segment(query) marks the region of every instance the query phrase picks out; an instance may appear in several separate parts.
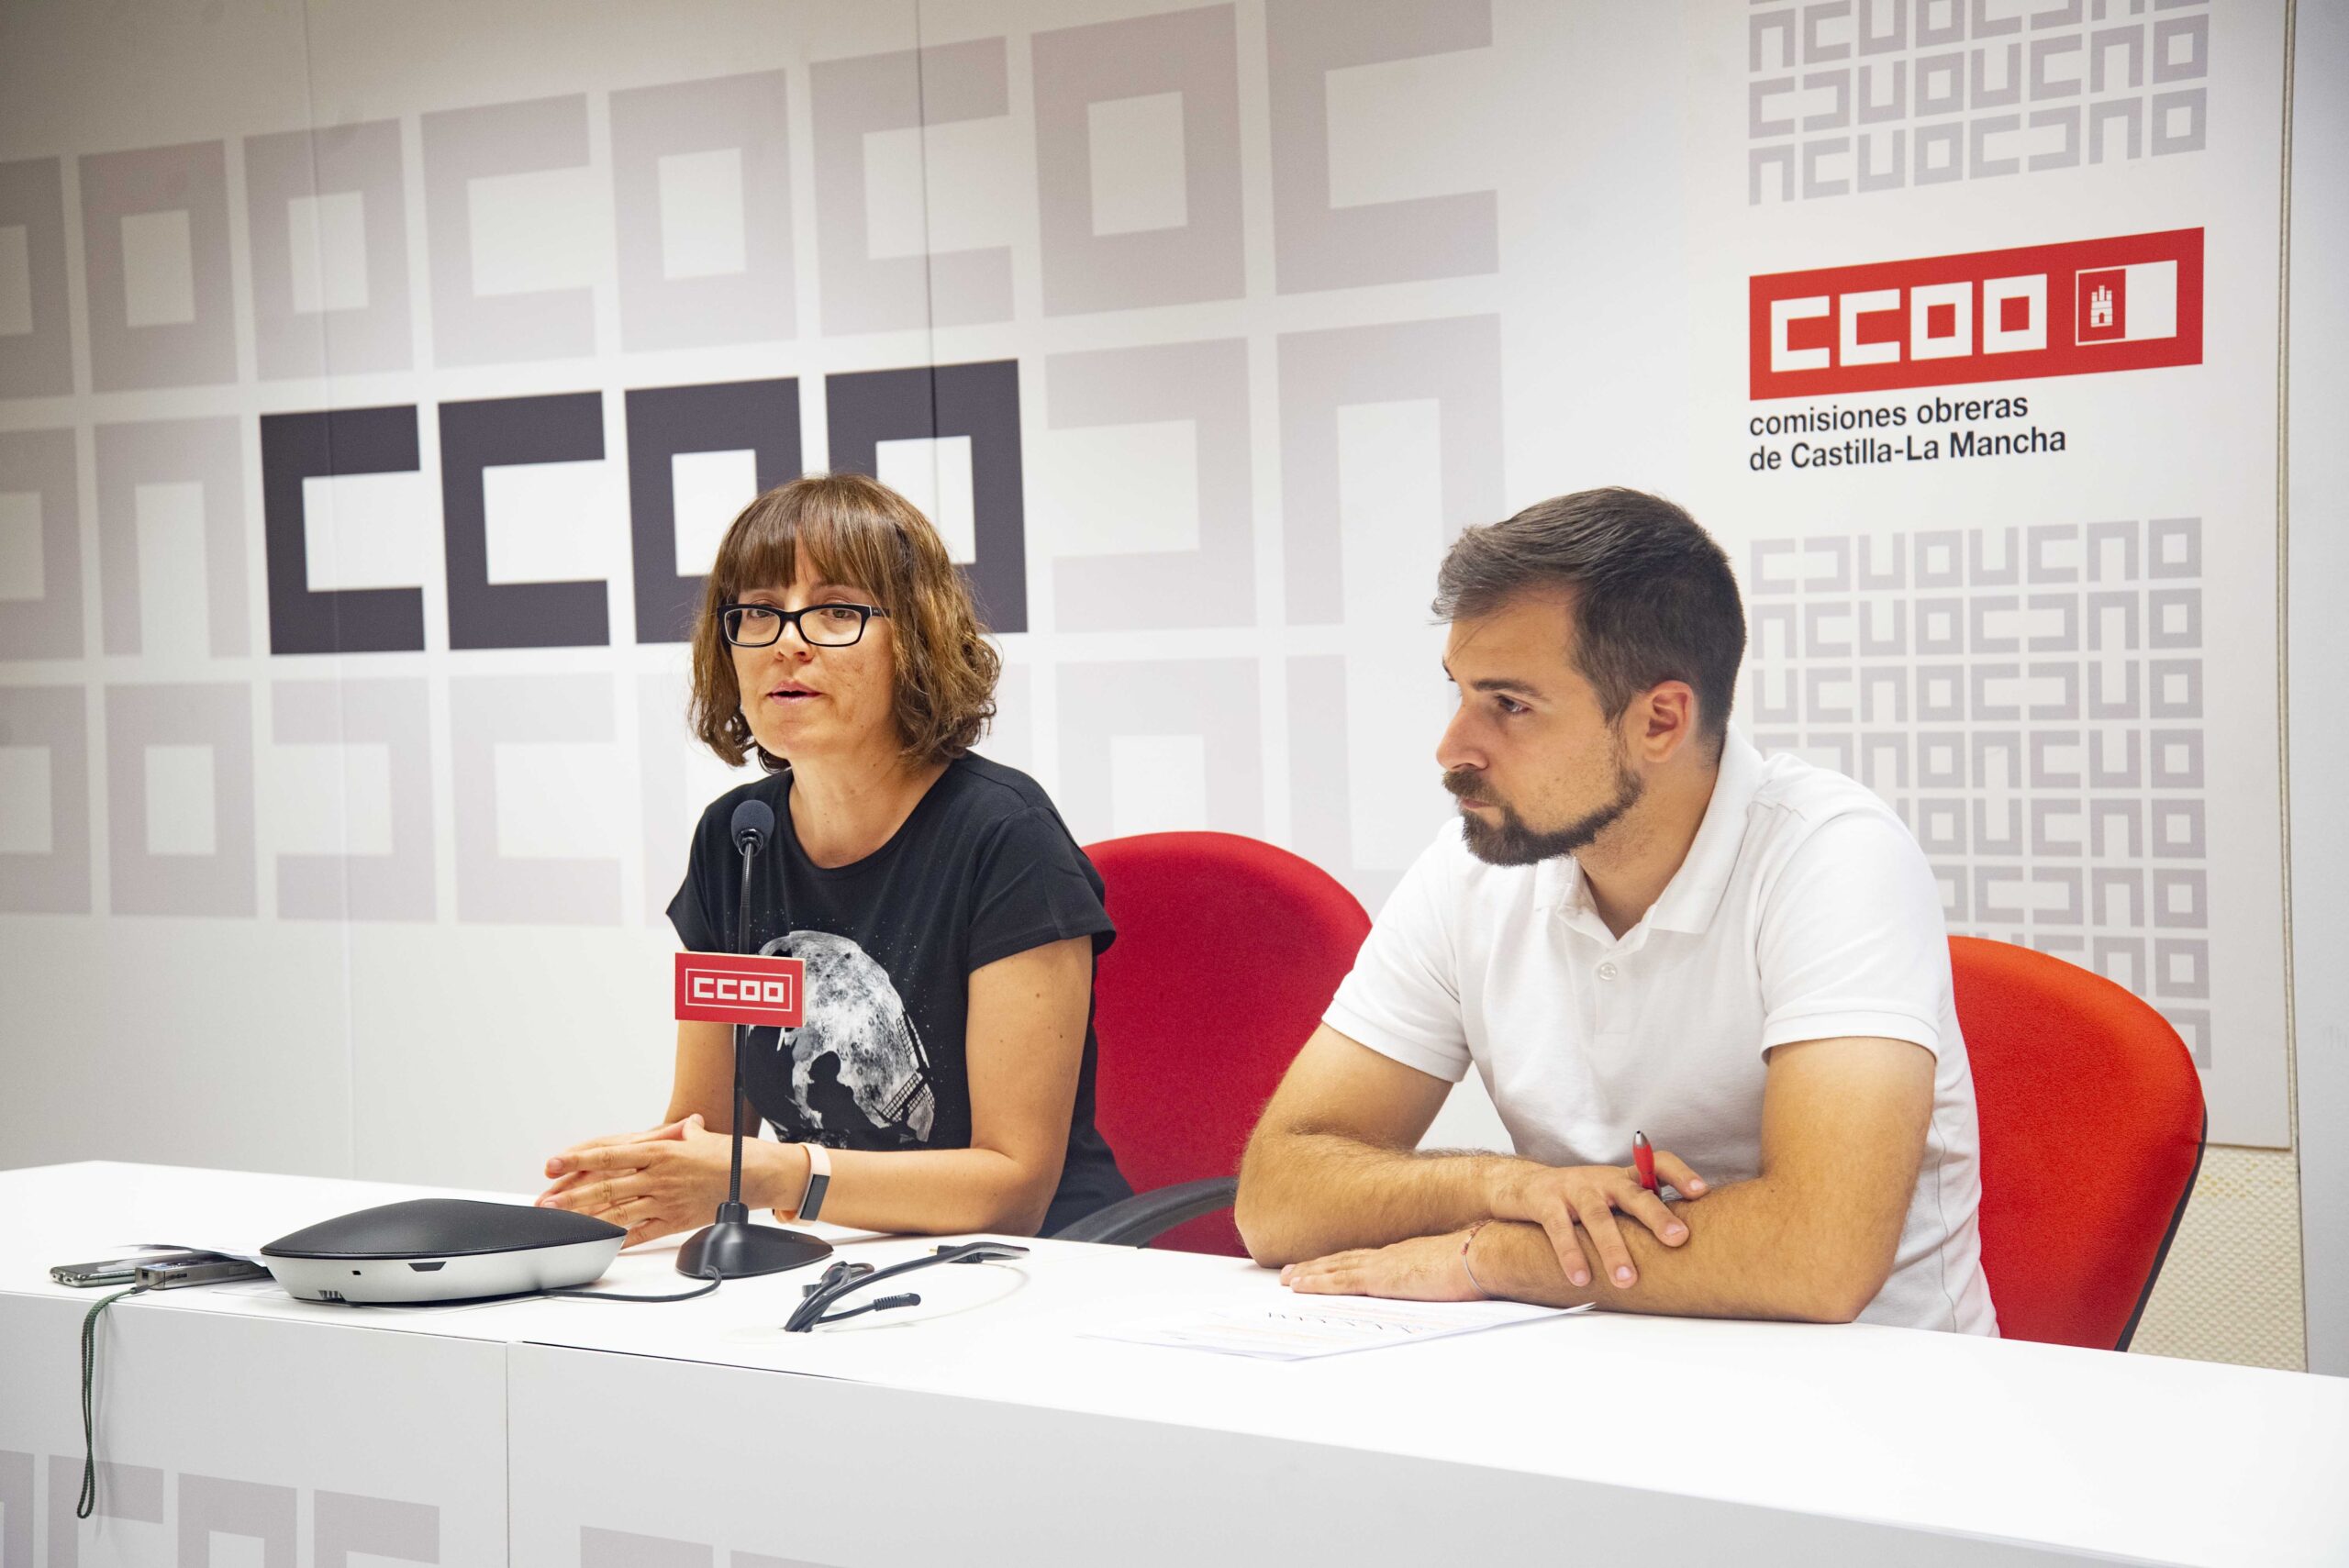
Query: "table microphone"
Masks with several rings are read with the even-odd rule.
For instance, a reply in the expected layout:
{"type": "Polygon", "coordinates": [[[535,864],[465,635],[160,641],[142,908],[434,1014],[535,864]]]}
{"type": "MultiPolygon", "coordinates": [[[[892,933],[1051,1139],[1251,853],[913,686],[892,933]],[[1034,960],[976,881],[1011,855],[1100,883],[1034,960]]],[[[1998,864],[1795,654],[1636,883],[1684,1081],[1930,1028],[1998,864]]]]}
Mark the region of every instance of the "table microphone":
{"type": "MultiPolygon", "coordinates": [[[[750,1277],[815,1262],[833,1251],[829,1243],[803,1232],[751,1222],[740,1194],[746,1107],[743,1083],[750,1025],[734,1025],[734,1078],[731,1106],[732,1139],[729,1194],[711,1224],[691,1237],[679,1251],[676,1266],[680,1274],[707,1279],[750,1277]]],[[[737,952],[750,951],[749,914],[752,869],[756,857],[776,829],[774,812],[763,801],[750,797],[738,804],[730,822],[731,837],[741,858],[742,871],[735,939],[737,952]]]]}

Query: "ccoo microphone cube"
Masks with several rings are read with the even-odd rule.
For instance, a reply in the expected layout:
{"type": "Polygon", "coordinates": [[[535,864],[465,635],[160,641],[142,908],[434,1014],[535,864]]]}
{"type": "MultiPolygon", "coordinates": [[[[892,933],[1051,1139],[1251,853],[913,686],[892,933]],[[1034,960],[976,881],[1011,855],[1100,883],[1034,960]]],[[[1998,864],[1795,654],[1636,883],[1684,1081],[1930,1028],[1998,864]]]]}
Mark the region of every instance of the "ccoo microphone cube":
{"type": "Polygon", "coordinates": [[[804,962],[796,958],[681,951],[675,955],[675,1016],[680,1021],[707,1021],[769,1027],[798,1028],[802,1022],[804,1001],[804,962]]]}

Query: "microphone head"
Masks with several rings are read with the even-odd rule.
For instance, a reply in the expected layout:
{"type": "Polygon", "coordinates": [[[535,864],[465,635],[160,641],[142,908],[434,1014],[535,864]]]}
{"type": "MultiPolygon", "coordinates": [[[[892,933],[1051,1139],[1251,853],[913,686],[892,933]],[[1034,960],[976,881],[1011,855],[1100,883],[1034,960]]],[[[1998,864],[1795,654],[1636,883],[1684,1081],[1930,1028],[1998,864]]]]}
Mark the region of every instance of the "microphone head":
{"type": "Polygon", "coordinates": [[[741,801],[734,810],[731,819],[731,835],[738,851],[756,849],[774,834],[775,820],[772,808],[763,801],[751,798],[741,801]]]}

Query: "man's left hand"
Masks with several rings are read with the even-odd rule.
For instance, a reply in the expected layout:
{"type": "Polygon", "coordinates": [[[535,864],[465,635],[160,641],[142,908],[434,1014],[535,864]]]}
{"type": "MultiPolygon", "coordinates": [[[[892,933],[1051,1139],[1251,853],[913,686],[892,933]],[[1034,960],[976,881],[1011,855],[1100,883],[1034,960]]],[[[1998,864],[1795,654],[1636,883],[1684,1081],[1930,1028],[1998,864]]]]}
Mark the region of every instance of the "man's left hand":
{"type": "Polygon", "coordinates": [[[1408,1240],[1376,1249],[1350,1251],[1286,1266],[1281,1271],[1281,1283],[1300,1293],[1366,1296],[1396,1299],[1432,1301],[1472,1301],[1486,1297],[1470,1276],[1462,1253],[1465,1231],[1408,1240]]]}

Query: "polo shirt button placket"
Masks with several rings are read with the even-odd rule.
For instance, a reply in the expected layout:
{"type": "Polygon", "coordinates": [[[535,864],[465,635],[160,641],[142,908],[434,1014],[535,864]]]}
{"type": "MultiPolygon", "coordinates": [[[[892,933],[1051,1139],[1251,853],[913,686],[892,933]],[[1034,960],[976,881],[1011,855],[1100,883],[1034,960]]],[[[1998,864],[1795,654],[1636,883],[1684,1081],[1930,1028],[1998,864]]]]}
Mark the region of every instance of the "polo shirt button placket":
{"type": "Polygon", "coordinates": [[[1610,960],[1600,963],[1596,971],[1598,977],[1603,981],[1611,981],[1617,978],[1620,972],[1617,965],[1610,960]]]}

